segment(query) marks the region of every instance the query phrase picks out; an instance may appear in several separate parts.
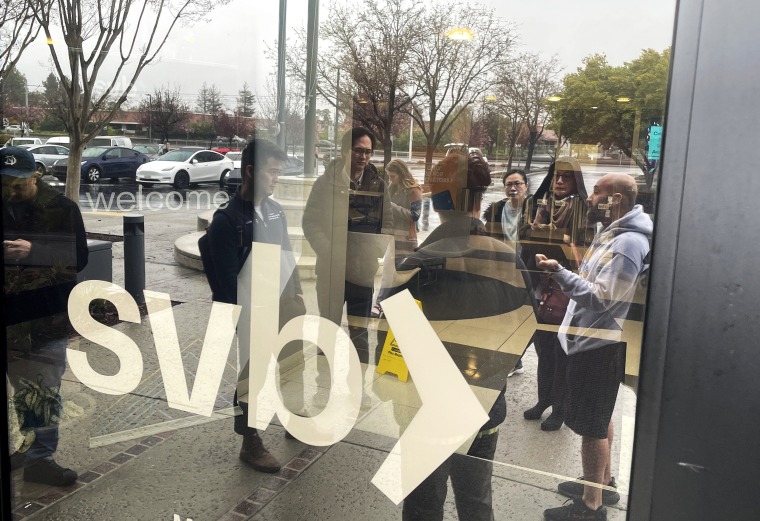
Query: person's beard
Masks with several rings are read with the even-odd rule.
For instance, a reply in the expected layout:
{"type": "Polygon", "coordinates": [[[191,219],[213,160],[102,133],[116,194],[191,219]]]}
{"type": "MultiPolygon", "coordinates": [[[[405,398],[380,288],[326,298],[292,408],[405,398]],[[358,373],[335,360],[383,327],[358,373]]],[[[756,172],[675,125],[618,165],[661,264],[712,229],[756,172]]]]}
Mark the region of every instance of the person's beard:
{"type": "MultiPolygon", "coordinates": [[[[599,222],[603,222],[607,215],[609,208],[601,209],[597,206],[589,206],[587,214],[589,224],[595,224],[599,222]]],[[[599,203],[602,204],[608,205],[605,203],[599,203]]]]}

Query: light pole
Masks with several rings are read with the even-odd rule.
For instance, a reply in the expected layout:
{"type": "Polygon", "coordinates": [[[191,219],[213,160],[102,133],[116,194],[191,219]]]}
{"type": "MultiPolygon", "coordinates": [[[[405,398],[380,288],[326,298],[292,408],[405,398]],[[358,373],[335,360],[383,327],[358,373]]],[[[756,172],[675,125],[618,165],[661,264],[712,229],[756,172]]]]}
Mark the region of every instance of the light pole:
{"type": "Polygon", "coordinates": [[[149,143],[152,143],[152,97],[151,93],[146,95],[149,97],[149,105],[148,109],[149,119],[149,143]]]}
{"type": "Polygon", "coordinates": [[[316,104],[317,61],[318,51],[318,27],[319,19],[318,10],[319,4],[318,0],[309,0],[308,5],[307,36],[307,66],[305,84],[306,105],[304,147],[304,177],[316,177],[316,172],[315,150],[316,104]]]}
{"type": "Polygon", "coordinates": [[[414,120],[412,116],[410,114],[409,142],[408,157],[408,161],[411,162],[412,160],[413,137],[413,130],[414,120]]]}
{"type": "Polygon", "coordinates": [[[280,0],[279,13],[278,55],[278,76],[277,93],[278,97],[277,106],[277,120],[278,126],[277,143],[280,149],[285,150],[286,144],[285,121],[285,46],[286,22],[287,0],[280,0]]]}

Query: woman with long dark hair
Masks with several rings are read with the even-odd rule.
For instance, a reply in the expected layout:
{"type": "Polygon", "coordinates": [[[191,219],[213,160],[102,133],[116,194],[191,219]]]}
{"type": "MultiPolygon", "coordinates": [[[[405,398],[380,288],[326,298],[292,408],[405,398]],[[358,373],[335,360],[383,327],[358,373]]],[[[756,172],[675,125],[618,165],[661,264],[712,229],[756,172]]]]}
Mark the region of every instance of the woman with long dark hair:
{"type": "MultiPolygon", "coordinates": [[[[561,157],[550,165],[548,173],[533,198],[536,210],[529,234],[532,241],[567,244],[572,251],[587,244],[594,235],[587,225],[587,194],[579,161],[569,157],[561,157]]],[[[552,413],[541,424],[541,429],[547,431],[559,430],[564,422],[564,401],[567,388],[566,375],[567,357],[558,340],[556,332],[539,330],[534,334],[533,341],[538,358],[538,403],[523,413],[526,420],[539,420],[547,408],[552,407],[552,413]]],[[[546,286],[550,281],[542,276],[534,274],[533,279],[537,300],[546,298],[546,286]]],[[[560,324],[562,316],[543,319],[545,323],[560,324]]],[[[580,258],[572,258],[567,264],[569,268],[576,268],[580,258]]],[[[562,292],[556,287],[551,291],[562,292]]],[[[542,321],[541,313],[537,318],[542,321]]]]}

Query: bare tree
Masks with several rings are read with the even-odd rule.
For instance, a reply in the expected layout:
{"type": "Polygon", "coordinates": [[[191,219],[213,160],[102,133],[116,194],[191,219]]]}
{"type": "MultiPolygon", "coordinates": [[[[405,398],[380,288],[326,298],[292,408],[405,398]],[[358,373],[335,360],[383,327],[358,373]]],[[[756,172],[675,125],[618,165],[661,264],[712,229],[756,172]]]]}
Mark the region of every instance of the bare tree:
{"type": "Polygon", "coordinates": [[[34,9],[38,0],[4,0],[0,6],[0,79],[4,78],[6,73],[14,68],[26,48],[39,35],[40,27],[34,16],[34,9]]]}
{"type": "Polygon", "coordinates": [[[161,87],[155,88],[150,98],[141,100],[137,110],[140,114],[140,123],[144,126],[150,126],[159,137],[161,143],[168,142],[170,133],[179,131],[190,119],[190,106],[181,98],[179,85],[172,89],[161,87]]]}
{"type": "Polygon", "coordinates": [[[81,156],[85,144],[100,132],[126,101],[137,79],[147,65],[153,62],[165,43],[169,35],[181,19],[192,20],[195,15],[205,15],[214,7],[228,3],[229,0],[160,0],[121,0],[117,2],[107,2],[103,0],[32,0],[35,17],[48,41],[53,65],[66,97],[70,132],[70,149],[65,195],[74,200],[78,200],[81,156]],[[63,35],[62,43],[54,42],[59,30],[63,35]]]}
{"type": "Polygon", "coordinates": [[[491,74],[508,65],[513,44],[513,30],[495,16],[492,9],[482,5],[467,5],[460,3],[436,3],[418,22],[425,28],[424,36],[416,42],[411,51],[409,58],[414,65],[414,82],[420,96],[410,107],[410,113],[425,136],[427,145],[425,164],[426,172],[430,171],[434,151],[455,120],[471,105],[483,97],[489,89],[492,80],[491,74]]]}
{"type": "Polygon", "coordinates": [[[4,0],[0,6],[0,122],[5,117],[5,97],[3,93],[5,89],[5,80],[10,71],[14,70],[17,63],[26,48],[38,35],[40,27],[36,22],[33,11],[33,0],[4,0]]]}
{"type": "Polygon", "coordinates": [[[412,86],[409,53],[422,34],[418,20],[422,13],[419,3],[411,0],[370,0],[360,8],[354,3],[334,7],[329,19],[322,29],[322,35],[330,40],[335,50],[335,63],[338,69],[344,72],[346,83],[353,86],[352,100],[353,118],[376,132],[384,148],[384,164],[392,159],[392,137],[395,123],[401,123],[404,118],[400,112],[412,101],[409,91],[412,86]]]}
{"type": "Polygon", "coordinates": [[[530,168],[534,149],[536,144],[540,138],[549,115],[547,98],[556,93],[560,88],[558,77],[561,67],[556,57],[546,60],[535,54],[525,54],[519,56],[509,69],[505,69],[497,80],[499,95],[521,121],[517,129],[518,136],[523,125],[527,132],[527,154],[525,166],[526,171],[530,168]]]}
{"type": "MultiPolygon", "coordinates": [[[[334,107],[356,122],[373,130],[384,147],[384,162],[390,161],[392,152],[391,136],[405,128],[403,109],[409,105],[414,95],[409,54],[413,46],[421,37],[423,29],[419,22],[423,10],[419,3],[412,0],[368,0],[360,5],[350,2],[333,6],[328,17],[319,28],[325,43],[320,42],[317,92],[334,107]]],[[[303,82],[305,78],[305,39],[302,32],[297,44],[291,52],[288,61],[290,74],[303,82]]]]}
{"type": "MultiPolygon", "coordinates": [[[[286,150],[289,144],[294,154],[296,145],[302,145],[304,139],[305,121],[305,96],[304,92],[305,84],[301,82],[291,78],[286,89],[285,106],[283,111],[285,124],[285,136],[286,150]]],[[[274,135],[277,131],[276,127],[278,111],[276,80],[276,75],[268,75],[264,85],[266,95],[257,97],[262,117],[269,122],[270,130],[274,135]]]]}

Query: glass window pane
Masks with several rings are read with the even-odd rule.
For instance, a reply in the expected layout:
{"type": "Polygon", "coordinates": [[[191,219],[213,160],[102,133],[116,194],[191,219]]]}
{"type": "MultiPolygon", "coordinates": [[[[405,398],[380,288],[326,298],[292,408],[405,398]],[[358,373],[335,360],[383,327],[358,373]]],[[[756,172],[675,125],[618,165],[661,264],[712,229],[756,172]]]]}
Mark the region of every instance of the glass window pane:
{"type": "MultiPolygon", "coordinates": [[[[611,519],[626,518],[651,233],[654,222],[675,3],[643,0],[643,18],[591,0],[560,5],[376,0],[320,4],[314,78],[308,63],[308,2],[291,2],[285,26],[285,77],[278,93],[278,2],[222,3],[209,10],[193,2],[186,20],[204,19],[203,23],[176,24],[156,58],[129,87],[119,79],[101,106],[76,121],[60,120],[52,100],[71,104],[61,78],[35,65],[69,53],[63,37],[28,47],[5,93],[9,100],[24,100],[23,85],[40,85],[29,100],[46,132],[84,162],[104,152],[100,146],[77,151],[70,128],[81,119],[80,136],[101,134],[139,146],[161,144],[162,156],[138,167],[111,160],[70,174],[65,163],[49,169],[61,182],[4,174],[5,308],[8,372],[13,504],[19,520],[33,508],[43,518],[100,519],[116,509],[127,519],[231,519],[251,515],[275,519],[533,519],[586,490],[585,508],[606,504],[611,519]],[[80,182],[76,202],[65,198],[64,183],[80,182]],[[126,100],[108,123],[102,120],[123,93],[126,100]],[[241,179],[243,155],[255,174],[241,179]],[[241,150],[223,157],[213,150],[241,150]]],[[[97,85],[108,85],[121,53],[110,48],[97,85]]],[[[152,24],[129,20],[142,33],[152,24]]],[[[93,52],[90,37],[78,52],[93,52]]]]}

